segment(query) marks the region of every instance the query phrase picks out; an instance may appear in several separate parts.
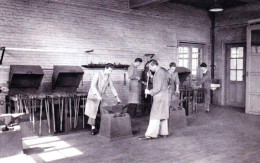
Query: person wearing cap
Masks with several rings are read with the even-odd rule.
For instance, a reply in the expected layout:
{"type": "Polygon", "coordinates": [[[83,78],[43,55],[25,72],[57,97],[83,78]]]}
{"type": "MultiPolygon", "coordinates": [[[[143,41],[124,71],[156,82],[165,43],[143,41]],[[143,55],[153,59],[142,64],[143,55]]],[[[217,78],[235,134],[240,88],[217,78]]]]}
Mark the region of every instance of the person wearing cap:
{"type": "Polygon", "coordinates": [[[176,63],[172,62],[169,65],[169,71],[168,69],[169,75],[168,87],[169,91],[169,98],[170,100],[174,100],[176,98],[176,94],[179,94],[180,93],[179,88],[179,83],[180,83],[179,79],[178,72],[176,72],[176,63]]]}
{"type": "Polygon", "coordinates": [[[168,129],[169,109],[168,88],[168,71],[163,68],[161,68],[156,60],[151,60],[149,64],[149,69],[153,72],[155,72],[153,76],[153,87],[151,90],[147,89],[145,90],[145,94],[149,94],[154,97],[153,98],[153,102],[151,110],[149,123],[145,136],[139,138],[139,140],[144,140],[161,137],[161,136],[165,137],[169,135],[168,129]]]}
{"type": "Polygon", "coordinates": [[[204,93],[205,107],[205,111],[208,112],[209,112],[210,98],[210,93],[211,79],[210,72],[208,70],[207,64],[205,63],[201,63],[200,66],[200,71],[198,71],[197,75],[197,79],[196,86],[199,87],[203,88],[205,89],[204,93]]]}
{"type": "Polygon", "coordinates": [[[128,101],[129,105],[128,106],[127,113],[129,113],[130,117],[133,118],[137,115],[136,114],[137,104],[138,104],[140,100],[139,101],[140,93],[140,77],[141,73],[139,73],[138,68],[141,64],[142,63],[142,59],[140,58],[136,58],[134,62],[129,66],[128,71],[128,78],[130,79],[129,86],[129,96],[128,101]]]}
{"type": "MultiPolygon", "coordinates": [[[[112,81],[110,74],[112,73],[114,65],[110,63],[108,63],[103,71],[95,74],[91,82],[91,85],[88,93],[87,100],[85,107],[85,115],[89,117],[88,122],[89,125],[91,125],[91,135],[95,135],[97,133],[95,125],[97,113],[99,109],[100,105],[101,106],[107,105],[107,97],[105,93],[108,86],[109,86],[114,96],[120,104],[121,101],[115,88],[112,81]]],[[[101,115],[102,119],[102,115],[108,113],[106,110],[101,109],[100,111],[101,115]]]]}

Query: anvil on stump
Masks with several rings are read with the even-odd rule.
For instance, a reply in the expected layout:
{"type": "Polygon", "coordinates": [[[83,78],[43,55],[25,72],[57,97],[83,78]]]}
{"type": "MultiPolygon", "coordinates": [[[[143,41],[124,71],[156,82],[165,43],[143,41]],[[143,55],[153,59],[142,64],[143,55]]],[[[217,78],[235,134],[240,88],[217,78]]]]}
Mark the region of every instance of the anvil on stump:
{"type": "Polygon", "coordinates": [[[21,117],[25,115],[25,113],[16,113],[12,114],[0,114],[0,121],[4,121],[2,122],[5,124],[1,125],[0,129],[1,128],[0,130],[3,131],[13,130],[14,129],[13,126],[17,124],[16,123],[15,121],[21,117]]]}
{"type": "Polygon", "coordinates": [[[175,99],[174,99],[169,102],[170,108],[170,113],[169,124],[169,128],[170,132],[174,132],[177,129],[179,129],[187,127],[187,120],[186,116],[185,109],[180,107],[179,104],[183,101],[178,98],[177,98],[175,99]]]}
{"type": "Polygon", "coordinates": [[[7,157],[19,154],[23,154],[22,138],[21,133],[20,125],[16,125],[14,126],[12,125],[16,122],[14,121],[24,115],[23,113],[17,113],[15,114],[2,114],[0,115],[0,119],[2,119],[0,126],[1,126],[0,137],[0,147],[1,145],[0,152],[0,158],[5,157],[7,157]]]}
{"type": "Polygon", "coordinates": [[[103,106],[102,109],[109,111],[109,114],[103,114],[101,117],[101,121],[99,133],[99,136],[103,137],[109,140],[113,140],[120,139],[128,137],[132,137],[132,129],[131,122],[129,114],[124,112],[124,110],[127,106],[128,105],[124,105],[120,104],[122,105],[108,106],[103,106]]]}

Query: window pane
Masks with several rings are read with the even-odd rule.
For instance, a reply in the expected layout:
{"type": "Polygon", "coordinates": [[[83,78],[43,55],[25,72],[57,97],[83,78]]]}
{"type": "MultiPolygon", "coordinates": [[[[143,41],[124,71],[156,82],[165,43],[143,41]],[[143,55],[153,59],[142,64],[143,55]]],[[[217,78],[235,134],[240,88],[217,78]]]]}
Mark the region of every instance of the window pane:
{"type": "Polygon", "coordinates": [[[199,52],[199,48],[192,48],[192,53],[198,53],[199,52]]]}
{"type": "Polygon", "coordinates": [[[189,68],[188,65],[188,61],[189,60],[185,59],[183,61],[183,67],[189,68]]]}
{"type": "Polygon", "coordinates": [[[231,58],[237,58],[237,48],[233,47],[235,48],[231,48],[231,58]]]}
{"type": "Polygon", "coordinates": [[[236,81],[236,70],[230,70],[230,80],[232,81],[236,81]]]}
{"type": "Polygon", "coordinates": [[[243,69],[243,59],[237,59],[237,69],[243,69]]]}
{"type": "Polygon", "coordinates": [[[196,76],[197,72],[196,70],[192,70],[192,75],[195,76],[196,76]]]}
{"type": "Polygon", "coordinates": [[[244,48],[242,47],[238,47],[238,58],[243,58],[244,52],[244,48]]]}
{"type": "Polygon", "coordinates": [[[183,58],[189,58],[189,55],[187,54],[183,54],[183,58]]]}
{"type": "Polygon", "coordinates": [[[252,51],[253,53],[257,53],[257,47],[256,46],[252,46],[252,51]]]}
{"type": "Polygon", "coordinates": [[[236,63],[236,59],[230,59],[230,69],[236,69],[236,65],[237,67],[236,63]]]}
{"type": "Polygon", "coordinates": [[[179,59],[179,66],[182,67],[183,67],[183,59],[179,59]]]}
{"type": "Polygon", "coordinates": [[[192,56],[192,58],[199,58],[199,53],[193,53],[192,56]]]}
{"type": "Polygon", "coordinates": [[[257,49],[257,53],[260,53],[260,46],[258,46],[257,49]]]}
{"type": "Polygon", "coordinates": [[[243,71],[242,70],[238,70],[237,73],[237,81],[243,81],[243,71]]]}
{"type": "Polygon", "coordinates": [[[179,47],[179,53],[183,53],[183,47],[179,47]]]}
{"type": "Polygon", "coordinates": [[[188,53],[189,49],[188,47],[184,47],[183,49],[183,53],[188,53]]]}
{"type": "Polygon", "coordinates": [[[198,59],[192,59],[192,69],[196,69],[198,66],[198,59]]]}

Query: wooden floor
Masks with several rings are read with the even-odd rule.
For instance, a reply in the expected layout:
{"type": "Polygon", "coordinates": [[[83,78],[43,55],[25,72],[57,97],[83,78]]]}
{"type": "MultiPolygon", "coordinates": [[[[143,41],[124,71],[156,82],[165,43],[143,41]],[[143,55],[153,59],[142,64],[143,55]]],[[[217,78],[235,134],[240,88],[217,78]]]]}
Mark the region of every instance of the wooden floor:
{"type": "Polygon", "coordinates": [[[16,156],[2,159],[0,162],[20,161],[25,162],[77,162],[81,163],[86,162],[114,162],[118,163],[123,162],[139,162],[143,163],[174,162],[200,162],[235,163],[246,162],[250,163],[255,162],[260,162],[260,117],[251,115],[244,114],[240,109],[217,107],[212,107],[211,112],[207,114],[201,114],[189,117],[188,122],[189,127],[172,132],[170,137],[153,140],[141,141],[137,138],[144,133],[148,123],[148,118],[138,118],[133,124],[136,132],[134,137],[115,141],[109,142],[97,136],[91,136],[89,131],[80,132],[67,135],[27,138],[23,138],[24,150],[25,155],[16,156]]]}

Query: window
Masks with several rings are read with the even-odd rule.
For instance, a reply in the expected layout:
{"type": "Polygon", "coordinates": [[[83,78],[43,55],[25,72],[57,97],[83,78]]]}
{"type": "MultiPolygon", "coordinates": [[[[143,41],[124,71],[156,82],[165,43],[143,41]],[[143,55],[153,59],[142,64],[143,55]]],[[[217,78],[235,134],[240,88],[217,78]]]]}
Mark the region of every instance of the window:
{"type": "Polygon", "coordinates": [[[260,46],[252,46],[252,52],[255,53],[260,53],[260,46]]]}
{"type": "Polygon", "coordinates": [[[203,45],[193,44],[183,44],[183,43],[179,45],[179,59],[178,66],[183,67],[189,68],[191,70],[193,78],[194,77],[196,77],[198,67],[201,62],[203,54],[203,45]]]}
{"type": "Polygon", "coordinates": [[[187,47],[179,47],[179,66],[189,68],[188,61],[189,63],[189,48],[187,47]]]}
{"type": "Polygon", "coordinates": [[[244,56],[244,48],[242,47],[233,47],[231,48],[230,63],[230,80],[233,81],[243,81],[243,72],[244,66],[243,68],[244,58],[243,60],[244,56]]]}

